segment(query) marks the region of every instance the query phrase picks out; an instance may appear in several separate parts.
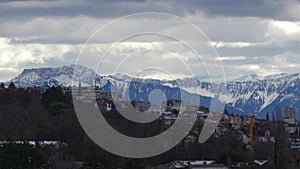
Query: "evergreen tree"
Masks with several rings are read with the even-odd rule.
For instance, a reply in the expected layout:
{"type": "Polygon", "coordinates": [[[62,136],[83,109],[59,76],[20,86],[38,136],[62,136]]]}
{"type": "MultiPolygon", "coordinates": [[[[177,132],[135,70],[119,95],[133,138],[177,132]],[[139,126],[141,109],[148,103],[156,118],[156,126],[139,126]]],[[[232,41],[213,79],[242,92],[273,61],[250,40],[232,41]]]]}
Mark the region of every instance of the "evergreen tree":
{"type": "Polygon", "coordinates": [[[12,82],[11,82],[8,87],[10,89],[15,89],[16,87],[14,83],[12,82]]]}
{"type": "Polygon", "coordinates": [[[0,88],[5,88],[4,83],[1,83],[0,86],[0,88]]]}
{"type": "Polygon", "coordinates": [[[82,96],[82,92],[81,81],[79,81],[78,92],[78,96],[82,96]]]}
{"type": "Polygon", "coordinates": [[[281,108],[279,105],[276,105],[275,108],[276,120],[278,121],[282,121],[283,119],[281,108]]]}
{"type": "Polygon", "coordinates": [[[42,95],[42,100],[41,100],[42,102],[46,107],[57,103],[65,103],[66,101],[66,97],[63,92],[61,88],[59,87],[54,87],[54,86],[50,88],[45,91],[42,95]]]}
{"type": "Polygon", "coordinates": [[[266,121],[270,121],[269,112],[267,112],[266,117],[266,121]]]}
{"type": "Polygon", "coordinates": [[[285,130],[284,122],[281,117],[282,117],[281,110],[279,106],[277,106],[275,110],[276,110],[277,124],[276,122],[275,134],[274,161],[275,169],[292,169],[293,167],[293,163],[291,159],[292,159],[292,155],[287,138],[287,134],[285,130]]]}
{"type": "Polygon", "coordinates": [[[56,87],[52,86],[54,87],[48,89],[42,94],[42,98],[41,100],[42,104],[46,107],[49,113],[53,115],[58,115],[63,113],[65,111],[63,111],[66,105],[67,99],[62,90],[60,87],[56,87]]]}

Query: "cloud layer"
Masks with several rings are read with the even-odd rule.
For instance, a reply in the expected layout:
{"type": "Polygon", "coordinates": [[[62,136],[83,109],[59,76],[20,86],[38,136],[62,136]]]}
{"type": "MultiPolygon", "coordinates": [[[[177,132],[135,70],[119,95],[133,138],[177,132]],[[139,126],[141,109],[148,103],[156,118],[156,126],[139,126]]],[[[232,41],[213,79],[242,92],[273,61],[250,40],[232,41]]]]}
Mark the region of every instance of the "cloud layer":
{"type": "MultiPolygon", "coordinates": [[[[205,69],[209,70],[219,66],[219,62],[222,62],[226,74],[235,75],[250,73],[256,73],[262,76],[275,73],[292,73],[299,72],[300,34],[300,2],[295,0],[279,0],[229,1],[200,1],[196,0],[188,1],[162,1],[157,0],[135,1],[118,0],[114,1],[67,1],[0,1],[0,81],[7,81],[21,72],[24,68],[54,66],[74,63],[83,47],[84,51],[81,55],[87,65],[99,62],[107,50],[129,32],[136,32],[143,30],[162,33],[161,36],[148,34],[130,37],[113,49],[105,61],[101,68],[104,74],[116,73],[115,69],[124,58],[128,61],[122,65],[122,73],[134,74],[144,66],[155,66],[174,73],[174,77],[183,77],[192,75],[187,71],[178,69],[184,60],[185,66],[193,70],[194,75],[202,75],[207,73],[205,69]],[[120,23],[103,31],[102,27],[120,17],[137,12],[161,12],[175,15],[193,24],[203,32],[203,36],[195,36],[192,25],[180,22],[178,18],[171,19],[152,15],[143,15],[139,17],[126,17],[119,21],[120,23]],[[176,40],[162,35],[177,35],[182,40],[189,43],[201,56],[206,65],[199,64],[193,56],[193,52],[180,44],[176,40]],[[207,52],[208,47],[215,48],[219,55],[212,57],[212,51],[207,52]],[[85,43],[92,36],[89,43],[85,43]]],[[[166,76],[157,72],[153,72],[153,77],[162,78],[166,76]]]]}

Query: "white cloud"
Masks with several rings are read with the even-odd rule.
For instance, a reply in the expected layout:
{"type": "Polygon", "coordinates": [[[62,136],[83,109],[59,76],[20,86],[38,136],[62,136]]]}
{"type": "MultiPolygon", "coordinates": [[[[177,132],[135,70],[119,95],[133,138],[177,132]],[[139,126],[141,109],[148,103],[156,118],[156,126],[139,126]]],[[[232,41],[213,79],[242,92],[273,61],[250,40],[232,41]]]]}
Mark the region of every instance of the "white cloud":
{"type": "Polygon", "coordinates": [[[277,21],[271,20],[268,25],[268,29],[265,35],[268,39],[269,38],[274,41],[282,41],[295,40],[299,41],[300,37],[300,23],[296,22],[281,21],[277,21]]]}
{"type": "Polygon", "coordinates": [[[253,42],[225,42],[219,41],[221,42],[215,42],[211,41],[210,44],[212,47],[221,48],[227,47],[228,48],[244,48],[253,47],[262,46],[266,46],[270,44],[270,42],[255,42],[257,43],[253,42]]]}
{"type": "MultiPolygon", "coordinates": [[[[23,69],[32,66],[36,67],[49,66],[55,66],[50,63],[54,61],[61,64],[66,63],[66,59],[64,55],[72,51],[79,51],[80,48],[76,45],[52,44],[16,44],[12,42],[12,39],[6,38],[0,38],[0,79],[8,81],[16,75],[16,73],[20,73],[23,69]],[[10,77],[6,76],[11,73],[10,77]]],[[[74,61],[76,57],[72,60],[74,61]]]]}
{"type": "Polygon", "coordinates": [[[227,60],[246,60],[246,57],[244,56],[224,56],[220,57],[216,57],[215,59],[220,61],[227,60]]]}
{"type": "Polygon", "coordinates": [[[296,23],[285,21],[273,21],[272,24],[277,27],[278,27],[283,30],[288,34],[296,33],[300,32],[300,26],[296,23]]]}
{"type": "MultiPolygon", "coordinates": [[[[83,63],[87,65],[97,64],[105,52],[112,44],[128,34],[144,30],[155,32],[160,32],[166,35],[175,34],[180,41],[164,36],[156,36],[143,35],[130,37],[112,50],[104,65],[105,73],[111,73],[122,60],[127,57],[129,62],[122,69],[122,73],[131,73],[147,65],[142,62],[148,62],[149,65],[161,67],[179,76],[189,75],[189,71],[180,71],[184,62],[197,73],[202,73],[207,68],[212,70],[222,62],[228,74],[241,74],[241,72],[252,72],[260,74],[268,74],[272,72],[285,72],[289,73],[300,72],[297,68],[300,63],[298,57],[300,40],[300,23],[296,21],[299,16],[298,12],[300,8],[299,4],[293,1],[288,1],[288,5],[284,5],[284,10],[276,12],[260,10],[260,14],[250,14],[248,10],[246,15],[227,10],[228,15],[222,15],[212,9],[197,9],[197,2],[187,4],[178,12],[174,11],[179,8],[176,3],[154,1],[138,2],[126,2],[104,4],[122,10],[130,4],[142,7],[148,5],[156,11],[170,11],[183,17],[201,29],[204,33],[195,35],[195,31],[187,24],[179,24],[177,19],[166,19],[158,16],[137,17],[133,19],[125,19],[118,24],[98,32],[100,36],[95,35],[94,39],[90,42],[83,53],[83,63]],[[200,59],[204,65],[199,64],[199,59],[179,41],[189,42],[192,48],[200,54],[200,59]],[[219,52],[220,57],[214,57],[214,48],[219,52]],[[195,9],[191,12],[188,5],[195,4],[195,9]],[[277,14],[273,19],[270,14],[277,14]],[[209,37],[210,43],[205,36],[209,37]]],[[[0,79],[10,79],[24,68],[54,66],[73,63],[87,39],[103,26],[113,20],[111,13],[115,12],[122,16],[116,9],[108,12],[108,16],[97,13],[91,4],[85,6],[82,1],[70,2],[58,1],[36,2],[31,1],[27,2],[7,2],[0,5],[0,9],[4,7],[12,11],[24,10],[31,16],[20,19],[14,14],[10,18],[0,17],[0,60],[0,79]],[[75,15],[71,15],[75,10],[67,14],[61,13],[55,14],[56,8],[62,9],[80,8],[82,6],[87,9],[75,15]],[[30,13],[31,9],[37,9],[41,12],[47,11],[41,15],[30,13]]],[[[262,4],[277,9],[282,2],[275,3],[268,1],[262,4]]],[[[157,72],[147,76],[152,77],[165,76],[157,72]]]]}
{"type": "Polygon", "coordinates": [[[12,77],[17,76],[19,72],[19,70],[11,67],[0,67],[0,82],[5,82],[12,77]]]}

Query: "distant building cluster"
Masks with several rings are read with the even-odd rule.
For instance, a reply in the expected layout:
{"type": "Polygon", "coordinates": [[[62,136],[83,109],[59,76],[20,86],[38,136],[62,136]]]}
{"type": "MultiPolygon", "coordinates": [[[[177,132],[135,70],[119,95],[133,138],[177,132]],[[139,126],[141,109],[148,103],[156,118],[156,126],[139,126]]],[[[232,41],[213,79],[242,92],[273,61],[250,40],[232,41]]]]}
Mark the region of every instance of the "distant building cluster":
{"type": "Polygon", "coordinates": [[[81,101],[90,103],[96,100],[98,107],[106,111],[111,111],[115,108],[113,100],[115,99],[119,99],[119,96],[117,92],[112,92],[104,91],[100,88],[96,86],[97,87],[93,87],[81,86],[81,83],[79,83],[79,86],[68,87],[64,87],[63,90],[65,94],[73,95],[72,96],[73,98],[78,101],[81,101]]]}
{"type": "Polygon", "coordinates": [[[294,108],[289,106],[288,108],[287,106],[284,112],[284,121],[287,123],[292,124],[296,124],[296,112],[294,108]]]}
{"type": "Polygon", "coordinates": [[[209,160],[189,160],[191,161],[183,160],[178,160],[173,162],[165,164],[151,168],[152,169],[161,169],[165,168],[172,169],[229,169],[225,165],[216,163],[215,161],[209,160]]]}
{"type": "MultiPolygon", "coordinates": [[[[74,100],[92,103],[95,101],[100,110],[104,110],[106,112],[117,110],[114,102],[117,101],[120,107],[125,108],[132,106],[137,110],[141,112],[158,113],[160,114],[160,119],[165,125],[170,125],[179,118],[186,115],[188,116],[191,112],[197,114],[197,120],[199,120],[218,125],[213,134],[217,137],[225,134],[228,130],[233,129],[239,131],[242,139],[241,140],[249,150],[253,147],[253,142],[271,143],[275,143],[276,140],[274,130],[277,124],[276,121],[280,120],[284,122],[284,128],[289,137],[290,148],[294,151],[294,158],[300,167],[300,124],[297,120],[296,115],[297,113],[294,107],[289,106],[284,109],[283,114],[281,111],[278,119],[274,120],[274,113],[271,121],[268,113],[265,119],[260,119],[254,115],[244,115],[228,113],[225,109],[224,113],[212,112],[207,107],[199,105],[190,105],[180,100],[173,99],[169,99],[162,102],[162,105],[152,105],[148,102],[136,100],[132,101],[123,101],[117,92],[107,91],[102,90],[100,87],[91,87],[81,86],[80,82],[78,86],[68,87],[61,87],[62,91],[67,95],[71,95],[74,100]]],[[[198,160],[198,163],[189,161],[177,161],[173,163],[173,167],[178,168],[184,166],[188,166],[191,168],[226,168],[225,166],[213,163],[212,161],[209,165],[207,161],[200,163],[198,160]]],[[[189,133],[184,140],[187,144],[196,142],[198,138],[196,134],[200,132],[194,129],[196,131],[191,131],[192,134],[189,133]]],[[[23,90],[33,94],[40,94],[45,92],[46,88],[36,87],[29,87],[21,90],[23,90]]],[[[17,90],[12,82],[7,88],[2,83],[0,86],[0,91],[10,90],[13,91],[17,90]]],[[[51,145],[58,148],[59,143],[54,141],[52,142],[44,142],[40,142],[40,145],[45,146],[51,145]]],[[[256,160],[257,165],[265,165],[268,160],[256,160]]],[[[1,141],[0,146],[8,142],[1,141]]],[[[28,143],[34,145],[36,142],[30,142],[28,143]]]]}

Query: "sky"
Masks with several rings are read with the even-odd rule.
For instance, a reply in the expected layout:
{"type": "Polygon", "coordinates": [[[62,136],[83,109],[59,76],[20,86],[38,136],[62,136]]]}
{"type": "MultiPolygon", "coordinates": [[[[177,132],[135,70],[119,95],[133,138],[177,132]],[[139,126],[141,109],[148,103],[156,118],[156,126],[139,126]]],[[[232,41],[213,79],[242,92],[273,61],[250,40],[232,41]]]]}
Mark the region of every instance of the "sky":
{"type": "Polygon", "coordinates": [[[162,79],[209,75],[218,77],[223,72],[228,77],[237,77],[246,74],[257,74],[261,76],[280,73],[300,73],[300,0],[254,0],[250,1],[236,0],[223,1],[219,0],[147,0],[143,1],[133,0],[90,0],[77,0],[21,1],[11,1],[1,0],[0,8],[0,81],[8,81],[22,72],[25,68],[48,67],[54,67],[71,64],[78,63],[94,68],[101,74],[107,74],[122,73],[136,76],[157,78],[162,79]]]}

